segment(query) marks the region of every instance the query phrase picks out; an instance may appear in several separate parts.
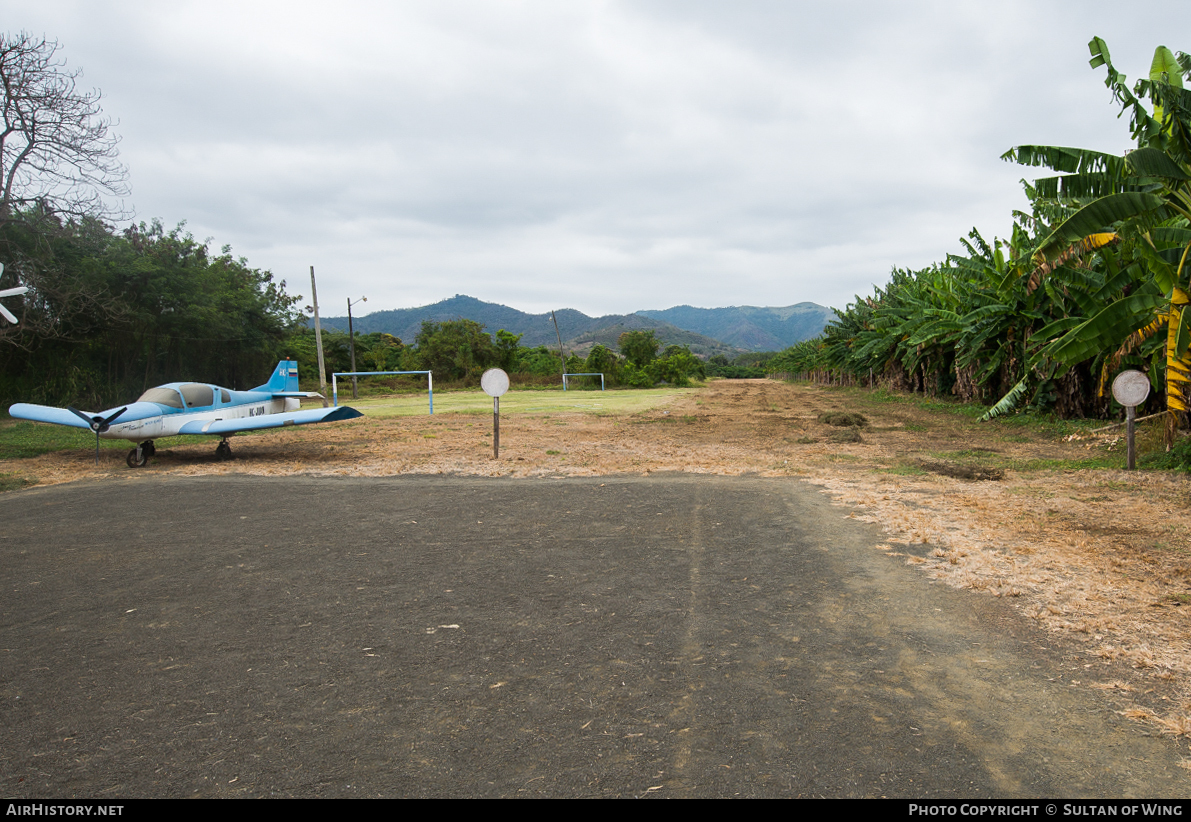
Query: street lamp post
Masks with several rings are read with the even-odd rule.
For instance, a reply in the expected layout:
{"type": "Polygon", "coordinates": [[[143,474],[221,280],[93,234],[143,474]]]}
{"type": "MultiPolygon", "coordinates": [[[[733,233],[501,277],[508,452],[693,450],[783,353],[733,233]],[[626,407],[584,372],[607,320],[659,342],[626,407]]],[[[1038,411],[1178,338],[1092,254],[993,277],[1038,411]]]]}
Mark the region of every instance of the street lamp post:
{"type": "MultiPolygon", "coordinates": [[[[351,362],[351,369],[354,373],[357,370],[356,365],[354,345],[354,334],[351,309],[354,304],[367,301],[367,297],[362,297],[361,299],[354,302],[348,297],[347,301],[349,325],[349,346],[351,362]]],[[[353,392],[353,399],[357,399],[358,378],[353,373],[353,392]]]]}

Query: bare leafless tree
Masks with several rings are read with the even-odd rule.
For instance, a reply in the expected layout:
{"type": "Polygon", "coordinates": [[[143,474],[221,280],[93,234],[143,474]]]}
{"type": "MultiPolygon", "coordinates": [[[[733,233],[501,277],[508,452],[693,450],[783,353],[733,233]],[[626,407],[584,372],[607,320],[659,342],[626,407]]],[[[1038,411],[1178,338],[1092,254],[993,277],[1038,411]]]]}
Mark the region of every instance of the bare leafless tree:
{"type": "Polygon", "coordinates": [[[110,201],[127,195],[127,169],[117,159],[118,138],[111,130],[113,122],[102,114],[99,90],[83,91],[78,86],[81,70],[67,70],[65,60],[55,56],[60,44],[24,33],[13,35],[0,33],[0,82],[4,86],[3,127],[0,138],[0,227],[20,214],[37,213],[69,219],[87,216],[111,219],[125,218],[124,206],[110,201]]]}

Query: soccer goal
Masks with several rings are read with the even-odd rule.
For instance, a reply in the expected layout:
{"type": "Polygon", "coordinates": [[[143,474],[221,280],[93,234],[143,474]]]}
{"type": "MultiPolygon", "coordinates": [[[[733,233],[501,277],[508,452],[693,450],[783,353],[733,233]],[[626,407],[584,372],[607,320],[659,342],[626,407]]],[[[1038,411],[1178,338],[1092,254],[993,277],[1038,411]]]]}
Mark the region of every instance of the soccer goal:
{"type": "Polygon", "coordinates": [[[333,405],[338,407],[337,378],[341,376],[347,377],[397,375],[416,375],[423,374],[428,377],[429,407],[429,414],[433,416],[433,379],[431,371],[376,371],[354,372],[333,372],[332,377],[333,405]]]}
{"type": "Polygon", "coordinates": [[[592,372],[588,373],[563,373],[563,387],[566,392],[568,386],[567,381],[568,377],[599,376],[601,381],[601,391],[605,391],[605,383],[604,374],[599,372],[592,372]]]}

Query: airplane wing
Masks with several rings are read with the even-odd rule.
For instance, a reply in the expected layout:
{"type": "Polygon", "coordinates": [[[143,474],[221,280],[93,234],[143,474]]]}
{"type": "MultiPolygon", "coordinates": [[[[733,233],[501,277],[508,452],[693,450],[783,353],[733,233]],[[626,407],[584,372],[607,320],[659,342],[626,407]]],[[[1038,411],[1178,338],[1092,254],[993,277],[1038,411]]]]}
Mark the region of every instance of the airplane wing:
{"type": "MultiPolygon", "coordinates": [[[[90,430],[89,424],[69,409],[17,402],[8,409],[11,417],[90,430]]],[[[148,417],[161,415],[162,410],[152,403],[130,403],[119,417],[121,423],[134,421],[148,417]]],[[[100,412],[100,416],[109,416],[115,408],[100,412]]]]}
{"type": "Polygon", "coordinates": [[[89,425],[78,416],[66,409],[23,403],[18,403],[11,406],[9,410],[10,416],[16,418],[61,425],[89,430],[89,425]]]}
{"type": "Polygon", "coordinates": [[[334,422],[362,417],[363,413],[349,407],[343,406],[323,409],[313,409],[226,420],[196,421],[182,425],[179,434],[201,434],[224,435],[245,431],[326,422],[334,422]]]}

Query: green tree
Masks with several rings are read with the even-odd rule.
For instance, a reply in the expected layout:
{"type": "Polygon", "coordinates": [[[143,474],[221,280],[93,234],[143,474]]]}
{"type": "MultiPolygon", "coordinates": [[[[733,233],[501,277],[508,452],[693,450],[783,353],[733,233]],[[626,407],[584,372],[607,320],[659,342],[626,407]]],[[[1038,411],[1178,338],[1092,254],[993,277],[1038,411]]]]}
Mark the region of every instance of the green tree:
{"type": "Polygon", "coordinates": [[[357,357],[361,370],[390,371],[405,370],[414,370],[414,366],[406,364],[412,359],[410,349],[398,338],[390,334],[381,332],[373,332],[366,334],[357,333],[356,342],[357,357]]]}
{"type": "Polygon", "coordinates": [[[510,332],[500,328],[496,335],[497,365],[508,373],[513,373],[517,370],[518,362],[519,342],[523,335],[510,332]]]}
{"type": "Polygon", "coordinates": [[[485,333],[481,324],[472,320],[461,319],[442,322],[424,321],[416,338],[417,357],[423,369],[430,370],[442,380],[478,379],[484,370],[497,362],[499,354],[489,335],[485,333]]]}
{"type": "Polygon", "coordinates": [[[518,347],[514,373],[534,374],[538,376],[558,378],[561,373],[559,356],[557,351],[553,351],[543,346],[532,348],[518,347]]]}
{"type": "Polygon", "coordinates": [[[619,337],[617,343],[620,352],[636,369],[645,369],[656,357],[661,342],[655,338],[655,330],[637,330],[622,333],[619,337]]]}
{"type": "Polygon", "coordinates": [[[611,385],[619,384],[621,365],[619,357],[613,352],[601,344],[596,344],[589,353],[584,364],[584,370],[590,373],[600,373],[604,374],[606,382],[611,385]]]}
{"type": "Polygon", "coordinates": [[[565,370],[569,373],[576,373],[585,368],[585,361],[576,354],[572,352],[567,358],[565,362],[566,367],[565,370]]]}
{"type": "Polygon", "coordinates": [[[218,256],[211,253],[206,243],[198,243],[181,225],[167,232],[159,221],[132,226],[108,244],[103,262],[112,272],[111,289],[129,309],[129,322],[112,329],[104,343],[110,350],[124,352],[126,373],[141,369],[142,388],[169,380],[193,379],[246,388],[258,383],[284,353],[285,343],[299,319],[294,305],[301,298],[286,294],[284,282],[276,282],[271,273],[251,268],[244,258],[234,258],[226,245],[218,256]]]}
{"type": "Polygon", "coordinates": [[[64,223],[48,217],[37,224],[17,219],[0,228],[0,254],[8,259],[4,278],[15,272],[31,290],[19,303],[22,324],[5,328],[0,349],[3,393],[12,398],[54,404],[72,403],[98,407],[129,400],[153,384],[178,380],[202,380],[240,388],[258,385],[287,350],[297,317],[292,296],[267,272],[251,268],[243,258],[235,259],[226,247],[218,256],[178,228],[166,233],[159,222],[137,225],[118,235],[96,219],[64,223]]]}
{"type": "Polygon", "coordinates": [[[687,348],[674,345],[667,347],[662,357],[656,360],[650,365],[650,370],[657,381],[664,381],[676,386],[684,387],[689,385],[691,378],[706,379],[705,364],[699,359],[687,348]]]}

